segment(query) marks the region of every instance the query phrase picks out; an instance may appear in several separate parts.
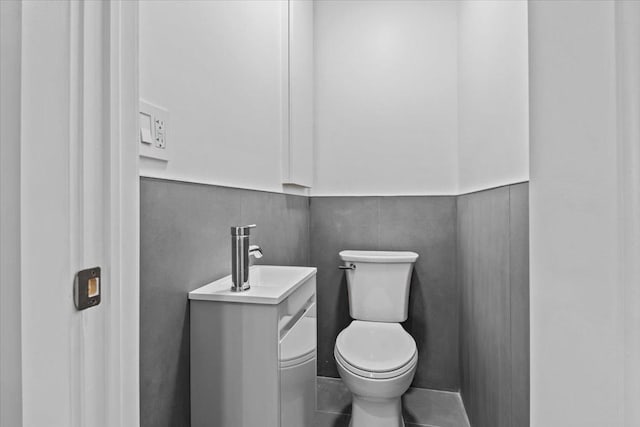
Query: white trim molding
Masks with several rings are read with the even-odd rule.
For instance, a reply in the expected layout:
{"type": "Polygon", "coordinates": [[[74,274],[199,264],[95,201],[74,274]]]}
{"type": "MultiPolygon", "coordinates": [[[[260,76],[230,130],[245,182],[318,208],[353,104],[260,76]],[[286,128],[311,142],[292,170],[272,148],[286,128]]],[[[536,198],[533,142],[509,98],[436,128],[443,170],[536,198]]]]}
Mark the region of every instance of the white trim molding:
{"type": "Polygon", "coordinates": [[[138,77],[138,2],[120,1],[109,2],[109,51],[110,151],[109,157],[110,171],[109,191],[110,203],[110,239],[109,252],[112,280],[120,285],[112,289],[111,299],[113,303],[108,328],[108,346],[112,387],[108,387],[109,417],[108,426],[139,426],[139,410],[139,195],[138,132],[138,77]]]}

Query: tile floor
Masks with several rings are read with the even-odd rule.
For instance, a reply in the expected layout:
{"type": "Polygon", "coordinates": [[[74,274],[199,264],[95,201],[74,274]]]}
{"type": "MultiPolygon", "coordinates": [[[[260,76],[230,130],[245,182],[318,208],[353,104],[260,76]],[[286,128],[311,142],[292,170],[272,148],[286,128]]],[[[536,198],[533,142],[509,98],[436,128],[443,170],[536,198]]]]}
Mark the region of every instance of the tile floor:
{"type": "MultiPolygon", "coordinates": [[[[470,427],[459,393],[437,391],[426,389],[412,388],[403,396],[403,408],[406,427],[470,427]]],[[[348,427],[350,419],[351,403],[351,395],[340,379],[321,377],[317,378],[317,410],[313,427],[348,427]]]]}

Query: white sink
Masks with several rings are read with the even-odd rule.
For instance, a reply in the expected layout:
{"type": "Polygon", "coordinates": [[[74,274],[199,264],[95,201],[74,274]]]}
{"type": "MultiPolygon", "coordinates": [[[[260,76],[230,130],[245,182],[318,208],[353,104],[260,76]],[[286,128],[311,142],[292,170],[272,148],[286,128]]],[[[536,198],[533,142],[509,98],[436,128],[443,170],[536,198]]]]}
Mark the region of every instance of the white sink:
{"type": "Polygon", "coordinates": [[[241,292],[234,292],[230,290],[232,282],[231,275],[222,278],[199,288],[189,293],[189,300],[201,300],[259,304],[278,304],[285,299],[310,277],[316,273],[317,269],[313,267],[273,266],[259,265],[250,267],[249,281],[251,289],[241,292]]]}

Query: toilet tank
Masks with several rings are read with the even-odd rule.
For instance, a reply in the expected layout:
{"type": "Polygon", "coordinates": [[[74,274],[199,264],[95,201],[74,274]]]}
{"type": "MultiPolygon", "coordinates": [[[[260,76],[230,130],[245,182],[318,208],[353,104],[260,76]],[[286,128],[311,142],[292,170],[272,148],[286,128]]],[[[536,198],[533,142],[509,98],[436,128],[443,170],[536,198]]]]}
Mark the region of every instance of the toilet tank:
{"type": "Polygon", "coordinates": [[[414,264],[418,257],[418,253],[402,251],[365,251],[345,250],[338,253],[345,267],[352,267],[345,270],[348,287],[350,314],[353,319],[367,321],[390,322],[404,322],[407,318],[411,275],[414,264]]]}

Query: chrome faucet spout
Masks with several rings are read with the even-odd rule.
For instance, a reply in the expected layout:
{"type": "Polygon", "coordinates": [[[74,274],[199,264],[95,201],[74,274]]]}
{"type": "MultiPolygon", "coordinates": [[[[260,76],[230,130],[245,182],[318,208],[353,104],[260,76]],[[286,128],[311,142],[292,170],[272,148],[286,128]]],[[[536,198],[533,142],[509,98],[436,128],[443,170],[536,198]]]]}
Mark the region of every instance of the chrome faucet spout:
{"type": "Polygon", "coordinates": [[[254,245],[250,245],[250,229],[257,226],[254,224],[251,225],[231,227],[232,273],[232,284],[231,291],[238,292],[250,289],[249,276],[249,262],[252,255],[256,258],[261,258],[263,253],[259,246],[254,245]]]}

